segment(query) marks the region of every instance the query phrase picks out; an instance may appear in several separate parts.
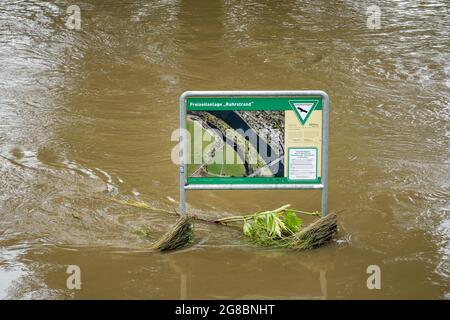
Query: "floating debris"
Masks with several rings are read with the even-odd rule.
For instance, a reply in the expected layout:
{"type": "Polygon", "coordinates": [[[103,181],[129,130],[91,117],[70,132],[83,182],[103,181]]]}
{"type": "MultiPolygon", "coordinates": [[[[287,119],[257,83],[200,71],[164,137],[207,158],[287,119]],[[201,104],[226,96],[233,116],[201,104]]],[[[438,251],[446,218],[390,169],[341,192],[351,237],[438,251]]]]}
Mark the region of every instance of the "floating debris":
{"type": "Polygon", "coordinates": [[[314,212],[312,213],[290,209],[290,205],[286,205],[271,211],[258,212],[252,215],[230,217],[219,219],[217,223],[224,223],[243,222],[243,232],[246,237],[254,243],[262,246],[286,248],[301,250],[313,249],[329,242],[337,232],[337,216],[333,213],[319,219],[304,228],[302,227],[303,221],[297,216],[297,212],[314,216],[320,216],[320,212],[314,212]]]}
{"type": "Polygon", "coordinates": [[[189,217],[185,216],[181,216],[169,231],[168,231],[157,241],[151,247],[160,251],[165,251],[178,249],[184,247],[190,243],[193,239],[193,235],[192,224],[189,217]]]}
{"type": "MultiPolygon", "coordinates": [[[[331,241],[338,230],[336,213],[332,213],[320,218],[320,211],[310,212],[295,210],[288,204],[274,210],[259,212],[253,214],[241,216],[232,216],[213,220],[209,220],[195,215],[181,216],[169,231],[168,231],[157,241],[150,248],[162,251],[179,249],[191,243],[193,238],[192,219],[204,222],[229,226],[239,223],[243,224],[242,229],[244,236],[253,243],[261,246],[279,248],[287,248],[297,250],[308,250],[316,248],[325,244],[331,241]],[[303,227],[303,221],[297,214],[299,213],[319,218],[307,226],[303,227]]],[[[154,207],[142,201],[126,200],[121,200],[113,199],[115,202],[140,208],[149,210],[160,211],[177,215],[177,212],[154,207]]]]}

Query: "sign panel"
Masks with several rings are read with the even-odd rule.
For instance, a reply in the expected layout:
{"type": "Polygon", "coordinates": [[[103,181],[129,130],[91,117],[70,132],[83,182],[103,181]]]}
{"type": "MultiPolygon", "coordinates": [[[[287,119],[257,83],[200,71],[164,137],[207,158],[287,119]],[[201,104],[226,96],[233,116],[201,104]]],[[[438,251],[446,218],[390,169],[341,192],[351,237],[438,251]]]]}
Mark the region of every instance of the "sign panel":
{"type": "Polygon", "coordinates": [[[185,162],[186,160],[186,185],[203,184],[226,185],[245,184],[322,184],[322,167],[323,111],[324,97],[320,95],[272,95],[268,94],[251,96],[242,94],[238,95],[222,96],[217,94],[213,96],[187,95],[183,102],[185,107],[185,128],[187,129],[185,162]]]}
{"type": "Polygon", "coordinates": [[[315,181],[317,178],[317,169],[318,165],[317,154],[317,148],[289,148],[288,159],[288,176],[289,180],[311,180],[315,181]]]}

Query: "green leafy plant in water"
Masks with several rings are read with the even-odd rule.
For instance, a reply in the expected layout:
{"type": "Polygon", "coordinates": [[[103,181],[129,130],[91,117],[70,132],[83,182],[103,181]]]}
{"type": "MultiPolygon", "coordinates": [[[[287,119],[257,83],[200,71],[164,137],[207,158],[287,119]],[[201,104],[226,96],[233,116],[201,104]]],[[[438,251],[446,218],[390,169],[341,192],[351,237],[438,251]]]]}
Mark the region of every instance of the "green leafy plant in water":
{"type": "Polygon", "coordinates": [[[257,244],[268,246],[279,246],[283,245],[286,238],[299,231],[302,225],[302,221],[293,210],[283,210],[281,211],[269,211],[255,214],[252,216],[247,216],[243,226],[243,231],[244,235],[257,244]]]}
{"type": "Polygon", "coordinates": [[[298,217],[294,211],[292,210],[288,210],[284,216],[284,223],[287,229],[292,233],[298,232],[301,229],[302,225],[302,219],[298,217]]]}

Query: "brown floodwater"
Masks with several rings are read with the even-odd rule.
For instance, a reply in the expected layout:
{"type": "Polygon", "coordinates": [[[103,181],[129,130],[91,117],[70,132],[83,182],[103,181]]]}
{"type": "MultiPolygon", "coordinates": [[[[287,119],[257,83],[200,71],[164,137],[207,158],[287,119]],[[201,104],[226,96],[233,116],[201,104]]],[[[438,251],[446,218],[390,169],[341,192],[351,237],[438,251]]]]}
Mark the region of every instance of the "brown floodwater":
{"type": "MultiPolygon", "coordinates": [[[[366,3],[359,1],[243,1],[227,0],[31,1],[2,0],[0,6],[0,299],[47,298],[205,299],[228,298],[432,298],[450,298],[450,161],[450,23],[449,1],[376,1],[381,10],[381,30],[367,27],[366,3]],[[171,152],[177,142],[170,139],[178,124],[178,97],[184,90],[262,90],[267,89],[323,89],[330,95],[330,210],[345,210],[338,215],[341,229],[336,241],[325,247],[304,253],[256,248],[247,243],[239,230],[195,223],[196,243],[189,249],[166,254],[148,252],[150,243],[170,227],[176,218],[163,213],[120,205],[111,198],[141,200],[163,209],[178,205],[178,166],[171,161],[171,152]],[[78,265],[81,269],[82,290],[66,289],[67,265],[78,265]],[[81,30],[71,30],[66,26],[67,6],[77,4],[81,10],[81,30]],[[381,290],[369,290],[366,285],[368,265],[381,266],[381,290]],[[143,238],[137,231],[145,228],[152,239],[143,238]]],[[[320,191],[198,191],[188,193],[189,210],[212,217],[248,213],[289,203],[304,210],[319,210],[320,191]]]]}

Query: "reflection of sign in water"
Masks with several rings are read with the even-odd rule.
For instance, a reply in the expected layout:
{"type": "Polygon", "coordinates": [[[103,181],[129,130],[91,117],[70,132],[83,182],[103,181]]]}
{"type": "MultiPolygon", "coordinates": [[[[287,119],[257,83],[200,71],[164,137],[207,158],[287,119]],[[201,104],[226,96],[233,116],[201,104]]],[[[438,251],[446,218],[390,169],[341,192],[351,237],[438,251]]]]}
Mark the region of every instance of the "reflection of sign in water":
{"type": "Polygon", "coordinates": [[[289,158],[288,176],[289,180],[315,180],[317,177],[317,148],[289,148],[288,160],[289,158]]]}

